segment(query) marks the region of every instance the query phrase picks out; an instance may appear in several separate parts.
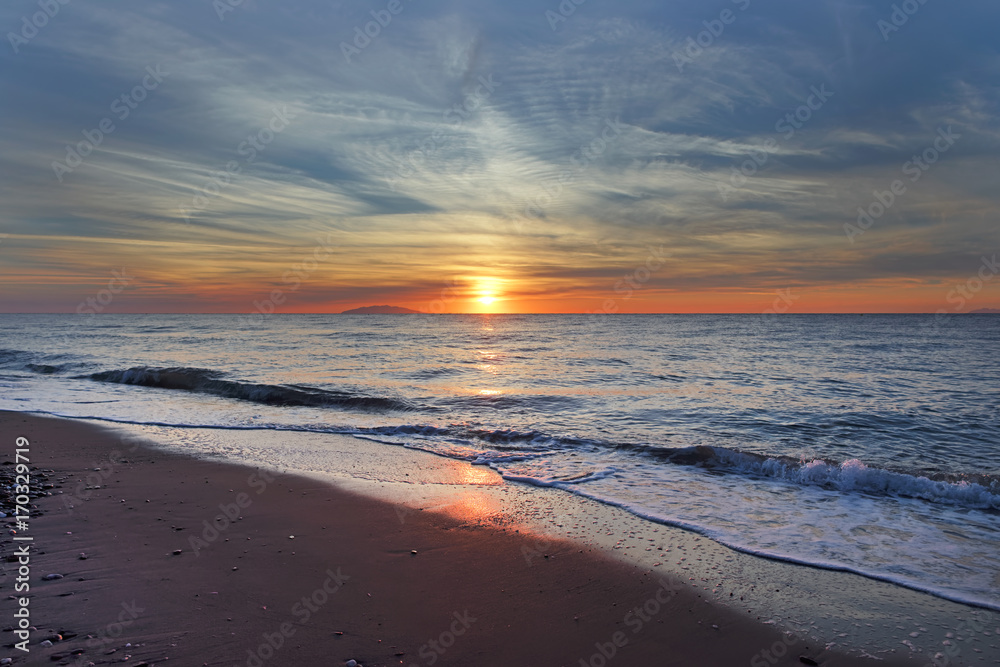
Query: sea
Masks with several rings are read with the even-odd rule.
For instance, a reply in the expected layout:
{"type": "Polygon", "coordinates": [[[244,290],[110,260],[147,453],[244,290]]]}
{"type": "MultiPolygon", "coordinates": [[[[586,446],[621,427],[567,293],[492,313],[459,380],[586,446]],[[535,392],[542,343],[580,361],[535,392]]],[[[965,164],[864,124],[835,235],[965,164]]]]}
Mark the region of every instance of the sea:
{"type": "Polygon", "coordinates": [[[681,527],[741,552],[822,568],[852,572],[973,606],[1000,611],[1000,316],[846,315],[284,315],[7,315],[0,315],[0,409],[124,424],[345,434],[384,446],[421,450],[471,466],[488,466],[513,484],[551,489],[619,507],[646,522],[681,527]]]}

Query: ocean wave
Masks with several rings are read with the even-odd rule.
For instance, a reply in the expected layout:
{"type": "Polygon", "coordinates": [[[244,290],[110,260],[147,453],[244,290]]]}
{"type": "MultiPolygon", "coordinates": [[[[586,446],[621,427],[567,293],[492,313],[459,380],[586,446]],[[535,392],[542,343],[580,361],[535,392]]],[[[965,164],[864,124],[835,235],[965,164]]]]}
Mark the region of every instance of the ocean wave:
{"type": "Polygon", "coordinates": [[[16,370],[27,370],[35,373],[48,375],[58,373],[68,368],[71,364],[55,362],[67,360],[67,355],[41,353],[10,349],[0,349],[0,367],[16,370]]]}
{"type": "Polygon", "coordinates": [[[836,462],[817,459],[807,461],[783,457],[773,457],[710,446],[694,446],[669,450],[656,450],[651,448],[646,451],[672,463],[707,467],[718,471],[766,477],[804,486],[814,486],[846,492],[866,493],[872,495],[911,498],[974,509],[989,509],[1000,510],[1000,479],[991,475],[941,475],[936,479],[917,473],[893,471],[867,465],[858,459],[836,462]]]}
{"type": "MultiPolygon", "coordinates": [[[[896,471],[870,466],[858,459],[842,461],[808,460],[764,455],[705,445],[671,448],[553,436],[536,430],[522,431],[511,429],[494,430],[469,428],[464,425],[454,424],[447,427],[410,425],[358,430],[362,432],[405,439],[408,435],[427,440],[461,442],[464,455],[455,457],[474,461],[479,464],[501,464],[516,459],[517,454],[557,453],[626,451],[639,456],[656,458],[664,463],[708,468],[717,473],[764,477],[801,486],[816,486],[845,493],[860,493],[877,496],[908,498],[972,509],[1000,510],[1000,480],[997,476],[959,474],[927,476],[916,472],[896,471]],[[472,455],[477,447],[491,450],[472,455]]],[[[544,480],[545,485],[560,485],[564,479],[544,480]]],[[[530,476],[512,476],[511,480],[528,482],[530,476]]],[[[594,477],[576,481],[584,482],[602,478],[594,477]]],[[[537,484],[542,480],[529,480],[537,484]]]]}
{"type": "Polygon", "coordinates": [[[58,365],[29,363],[24,366],[27,369],[40,374],[55,374],[62,370],[63,370],[64,366],[58,365]]]}
{"type": "Polygon", "coordinates": [[[262,384],[224,379],[224,373],[207,369],[180,367],[163,368],[139,366],[131,368],[97,372],[78,378],[104,382],[192,392],[276,406],[329,407],[366,411],[406,411],[414,408],[408,403],[399,399],[348,392],[334,391],[301,385],[282,385],[262,384]]]}
{"type": "Polygon", "coordinates": [[[20,350],[6,349],[0,349],[0,365],[8,366],[14,364],[23,363],[29,360],[37,358],[35,353],[20,350]]]}

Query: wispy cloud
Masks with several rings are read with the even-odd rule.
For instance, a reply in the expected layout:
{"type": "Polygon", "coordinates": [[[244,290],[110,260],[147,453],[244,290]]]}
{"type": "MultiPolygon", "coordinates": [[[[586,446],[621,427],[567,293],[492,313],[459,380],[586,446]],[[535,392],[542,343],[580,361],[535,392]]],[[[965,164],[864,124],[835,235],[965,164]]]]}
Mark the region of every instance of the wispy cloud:
{"type": "MultiPolygon", "coordinates": [[[[825,290],[891,281],[933,289],[951,275],[966,275],[977,254],[996,250],[1000,54],[988,26],[996,25],[1000,9],[983,3],[929,4],[886,43],[876,25],[885,8],[875,2],[741,3],[587,3],[553,31],[540,6],[530,2],[427,5],[408,3],[350,63],[342,46],[369,20],[371,6],[354,2],[245,3],[220,20],[208,2],[71,3],[29,43],[0,52],[0,80],[6,100],[0,134],[0,231],[11,235],[0,246],[0,309],[60,309],[80,301],[69,284],[125,264],[146,274],[113,306],[128,309],[245,310],[249,295],[273,282],[320,230],[340,229],[340,251],[296,297],[311,307],[334,308],[397,297],[419,307],[453,278],[501,277],[512,295],[599,295],[651,245],[667,245],[673,259],[643,291],[642,309],[668,309],[677,290],[754,294],[791,284],[825,290]],[[852,245],[842,227],[943,126],[953,126],[964,138],[885,218],[852,245]],[[79,143],[155,65],[171,73],[61,184],[51,166],[79,143]],[[682,70],[673,56],[726,7],[738,12],[734,22],[682,70]],[[776,128],[780,120],[804,105],[815,86],[826,86],[834,95],[789,137],[776,128]],[[293,119],[249,160],[241,145],[266,127],[276,108],[289,108],[293,119]],[[770,141],[774,143],[746,183],[720,198],[720,185],[770,141]]],[[[0,28],[16,29],[27,4],[0,7],[0,28]]]]}

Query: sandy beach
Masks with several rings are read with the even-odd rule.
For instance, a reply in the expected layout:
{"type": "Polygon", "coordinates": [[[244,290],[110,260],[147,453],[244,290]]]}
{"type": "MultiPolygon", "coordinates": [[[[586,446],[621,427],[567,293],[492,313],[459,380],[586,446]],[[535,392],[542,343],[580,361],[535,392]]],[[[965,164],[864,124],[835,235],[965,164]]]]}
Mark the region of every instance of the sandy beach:
{"type": "MultiPolygon", "coordinates": [[[[82,422],[5,413],[0,416],[12,460],[16,437],[29,440],[33,484],[51,485],[34,503],[30,525],[30,653],[13,647],[20,641],[7,621],[3,652],[17,664],[248,665],[346,664],[351,659],[362,665],[668,665],[902,665],[915,663],[866,660],[834,654],[754,620],[710,603],[678,580],[607,559],[592,549],[547,539],[540,550],[538,537],[510,530],[468,526],[452,516],[410,510],[358,496],[308,478],[190,458],[134,443],[126,448],[107,430],[82,422]]],[[[12,596],[17,570],[11,559],[16,543],[4,539],[3,616],[11,620],[19,604],[12,596]]]]}

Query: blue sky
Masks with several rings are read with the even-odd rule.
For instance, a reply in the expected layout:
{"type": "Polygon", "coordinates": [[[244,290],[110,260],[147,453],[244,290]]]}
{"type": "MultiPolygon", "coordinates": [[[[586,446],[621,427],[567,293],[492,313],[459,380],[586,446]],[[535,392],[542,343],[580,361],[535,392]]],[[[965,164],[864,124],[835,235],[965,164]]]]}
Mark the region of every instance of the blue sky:
{"type": "MultiPolygon", "coordinates": [[[[0,10],[0,202],[0,310],[72,310],[124,266],[136,277],[107,311],[248,311],[259,295],[283,289],[285,310],[332,310],[387,301],[420,309],[468,310],[480,295],[492,294],[507,311],[593,311],[612,300],[616,311],[763,310],[783,288],[796,290],[800,310],[955,310],[948,291],[965,284],[1000,247],[997,217],[1000,4],[983,1],[839,2],[521,2],[269,2],[265,0],[142,2],[51,1],[50,16],[39,15],[46,2],[6,2],[0,10]],[[895,180],[903,187],[866,230],[857,226],[858,208],[878,214],[878,193],[890,193],[895,180]],[[638,269],[661,247],[670,257],[647,275],[638,269]],[[336,247],[314,266],[308,261],[321,238],[336,247]],[[927,150],[935,162],[906,171],[906,163],[927,150]]],[[[991,275],[959,310],[1000,304],[1000,279],[991,275]]]]}

